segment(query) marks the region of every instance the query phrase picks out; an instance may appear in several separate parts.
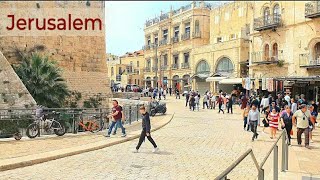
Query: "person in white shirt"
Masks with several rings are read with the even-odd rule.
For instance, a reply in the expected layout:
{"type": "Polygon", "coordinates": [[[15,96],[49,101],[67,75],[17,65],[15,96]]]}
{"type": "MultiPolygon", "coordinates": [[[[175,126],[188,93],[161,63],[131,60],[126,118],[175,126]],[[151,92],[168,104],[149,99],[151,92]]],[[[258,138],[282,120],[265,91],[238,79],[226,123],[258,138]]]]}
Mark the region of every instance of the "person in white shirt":
{"type": "Polygon", "coordinates": [[[196,108],[199,112],[199,103],[200,99],[198,95],[196,95],[195,98],[195,110],[196,108]]]}
{"type": "Polygon", "coordinates": [[[213,93],[211,99],[212,104],[211,108],[212,110],[212,108],[215,109],[216,99],[216,97],[213,93]]]}
{"type": "Polygon", "coordinates": [[[297,111],[298,107],[297,109],[297,104],[295,100],[292,98],[291,101],[291,111],[293,114],[297,111]]]}
{"type": "Polygon", "coordinates": [[[287,95],[283,98],[288,102],[289,107],[291,105],[290,98],[289,94],[286,94],[287,95]]]}
{"type": "Polygon", "coordinates": [[[266,96],[264,96],[261,101],[260,108],[262,109],[261,113],[264,113],[266,109],[267,106],[268,108],[269,104],[269,98],[266,96]]]}

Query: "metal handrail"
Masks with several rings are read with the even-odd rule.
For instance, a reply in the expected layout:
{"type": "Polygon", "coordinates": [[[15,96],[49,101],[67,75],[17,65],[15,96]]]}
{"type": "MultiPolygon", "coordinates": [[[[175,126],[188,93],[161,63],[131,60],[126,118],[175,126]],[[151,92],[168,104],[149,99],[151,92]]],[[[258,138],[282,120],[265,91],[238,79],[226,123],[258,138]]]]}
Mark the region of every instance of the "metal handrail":
{"type": "Polygon", "coordinates": [[[218,176],[214,179],[217,180],[226,179],[228,174],[239,164],[250,154],[255,164],[258,171],[260,170],[259,164],[258,163],[255,157],[251,148],[249,149],[236,160],[224,171],[218,176]]]}
{"type": "Polygon", "coordinates": [[[282,165],[281,170],[283,171],[288,170],[288,145],[286,141],[286,139],[288,139],[286,130],[284,129],[273,145],[268,152],[266,156],[263,160],[259,165],[254,154],[253,153],[252,149],[249,149],[244,153],[228,167],[228,168],[215,178],[215,180],[220,180],[227,179],[227,175],[236,167],[250,154],[253,160],[258,171],[258,178],[259,180],[263,180],[264,178],[264,169],[262,168],[272,152],[273,150],[274,152],[274,176],[273,176],[275,180],[278,179],[278,147],[277,143],[279,142],[280,138],[282,138],[282,165]]]}

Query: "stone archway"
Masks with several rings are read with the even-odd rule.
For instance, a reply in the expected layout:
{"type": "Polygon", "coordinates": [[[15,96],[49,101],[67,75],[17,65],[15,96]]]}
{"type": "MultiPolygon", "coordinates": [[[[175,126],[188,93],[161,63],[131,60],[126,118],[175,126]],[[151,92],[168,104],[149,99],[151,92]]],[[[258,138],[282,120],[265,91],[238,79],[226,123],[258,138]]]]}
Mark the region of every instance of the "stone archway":
{"type": "Polygon", "coordinates": [[[210,83],[205,80],[210,76],[210,66],[208,62],[206,60],[202,59],[203,60],[200,60],[196,67],[195,72],[194,78],[195,82],[195,90],[199,91],[200,94],[204,94],[206,91],[210,90],[210,83]]]}
{"type": "Polygon", "coordinates": [[[227,76],[225,77],[231,76],[234,72],[234,66],[232,62],[229,58],[224,56],[225,57],[219,58],[221,59],[217,62],[216,69],[216,73],[221,74],[221,76],[227,76]]]}

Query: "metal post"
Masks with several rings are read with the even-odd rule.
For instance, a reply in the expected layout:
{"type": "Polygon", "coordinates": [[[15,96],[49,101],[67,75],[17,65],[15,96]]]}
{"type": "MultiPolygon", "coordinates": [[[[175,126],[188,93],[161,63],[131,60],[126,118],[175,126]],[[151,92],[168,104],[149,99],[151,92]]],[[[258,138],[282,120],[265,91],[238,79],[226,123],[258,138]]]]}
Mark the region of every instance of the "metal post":
{"type": "Polygon", "coordinates": [[[259,172],[258,176],[258,180],[264,180],[264,169],[260,169],[259,172]]]}
{"type": "Polygon", "coordinates": [[[73,119],[73,134],[76,134],[77,133],[76,130],[75,115],[75,111],[74,110],[72,115],[73,119]]]}
{"type": "Polygon", "coordinates": [[[274,174],[273,178],[274,180],[278,180],[278,146],[277,144],[274,148],[274,163],[273,161],[274,165],[274,170],[273,168],[274,173],[273,171],[274,174]]]}
{"type": "MultiPolygon", "coordinates": [[[[103,109],[99,108],[100,120],[100,127],[104,124],[102,123],[103,121],[103,116],[102,118],[103,115],[102,110],[103,109]]],[[[103,128],[102,126],[101,131],[103,128]]]]}
{"type": "Polygon", "coordinates": [[[131,117],[132,110],[130,105],[129,107],[129,124],[131,124],[131,120],[132,116],[131,117]]]}
{"type": "Polygon", "coordinates": [[[140,120],[139,119],[139,105],[137,103],[137,108],[136,115],[137,117],[136,121],[140,120]]]}
{"type": "Polygon", "coordinates": [[[281,170],[282,172],[285,171],[285,167],[286,155],[286,144],[285,140],[286,142],[285,134],[283,134],[287,132],[283,131],[282,134],[282,150],[281,165],[281,170]]]}

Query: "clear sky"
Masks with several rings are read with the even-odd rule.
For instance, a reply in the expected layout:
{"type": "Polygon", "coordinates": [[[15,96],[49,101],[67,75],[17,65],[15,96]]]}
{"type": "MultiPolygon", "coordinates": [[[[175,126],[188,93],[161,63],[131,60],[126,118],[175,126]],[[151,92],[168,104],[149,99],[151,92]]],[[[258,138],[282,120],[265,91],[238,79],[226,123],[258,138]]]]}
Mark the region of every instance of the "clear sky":
{"type": "Polygon", "coordinates": [[[191,3],[193,1],[148,1],[150,2],[142,1],[105,1],[106,23],[106,43],[107,53],[111,53],[117,55],[122,55],[128,52],[132,52],[141,49],[144,44],[144,31],[143,31],[145,20],[159,16],[161,11],[165,13],[169,11],[171,6],[173,6],[173,9],[177,9],[184,5],[191,3]]]}

